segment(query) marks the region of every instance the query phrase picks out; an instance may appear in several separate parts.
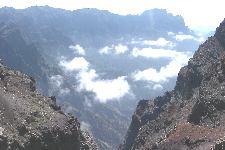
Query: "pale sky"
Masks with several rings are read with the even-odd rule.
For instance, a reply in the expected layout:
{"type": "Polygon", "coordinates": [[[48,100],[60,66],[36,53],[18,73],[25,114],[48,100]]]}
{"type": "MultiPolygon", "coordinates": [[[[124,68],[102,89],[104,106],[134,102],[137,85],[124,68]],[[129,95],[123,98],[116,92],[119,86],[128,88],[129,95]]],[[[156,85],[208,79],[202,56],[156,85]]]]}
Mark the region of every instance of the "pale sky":
{"type": "Polygon", "coordinates": [[[219,24],[225,17],[224,0],[0,0],[0,7],[7,6],[17,8],[25,8],[31,6],[39,5],[43,6],[44,5],[48,5],[53,7],[66,9],[70,10],[74,10],[82,8],[97,8],[103,10],[108,10],[111,12],[124,15],[129,14],[139,14],[146,10],[154,8],[162,8],[167,9],[167,11],[172,13],[175,15],[183,15],[186,25],[192,29],[205,30],[212,30],[216,28],[219,24]]]}

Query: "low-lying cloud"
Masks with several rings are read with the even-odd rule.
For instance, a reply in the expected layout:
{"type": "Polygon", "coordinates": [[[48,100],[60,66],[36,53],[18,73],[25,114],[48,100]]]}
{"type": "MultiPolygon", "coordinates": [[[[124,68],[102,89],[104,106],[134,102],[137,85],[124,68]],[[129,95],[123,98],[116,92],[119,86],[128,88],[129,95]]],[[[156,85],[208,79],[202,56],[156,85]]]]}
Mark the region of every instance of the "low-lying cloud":
{"type": "Polygon", "coordinates": [[[99,53],[102,54],[117,54],[117,55],[126,53],[129,49],[128,48],[127,46],[122,44],[117,44],[119,45],[112,45],[111,47],[107,46],[104,47],[99,50],[99,53]]]}
{"type": "Polygon", "coordinates": [[[69,48],[73,50],[75,54],[83,55],[84,56],[85,55],[85,51],[83,47],[82,47],[78,44],[74,45],[70,45],[69,48]]]}
{"type": "Polygon", "coordinates": [[[196,41],[200,43],[204,41],[205,41],[204,37],[200,36],[195,36],[188,34],[184,34],[181,32],[178,33],[180,34],[176,34],[172,32],[168,32],[168,36],[169,34],[171,36],[179,42],[186,40],[192,40],[196,41]]]}
{"type": "Polygon", "coordinates": [[[188,61],[191,56],[190,53],[179,52],[172,50],[157,49],[147,48],[140,49],[134,48],[132,54],[135,58],[136,57],[140,56],[150,58],[170,58],[171,60],[168,65],[162,67],[158,70],[157,70],[154,68],[149,68],[145,70],[139,71],[134,72],[133,75],[134,80],[138,81],[141,80],[149,81],[153,82],[158,83],[166,82],[169,78],[176,77],[181,67],[187,64],[188,61]]]}
{"type": "Polygon", "coordinates": [[[160,47],[170,47],[171,48],[175,46],[175,44],[173,42],[169,41],[164,38],[158,38],[158,39],[154,41],[155,40],[145,40],[143,41],[143,45],[155,46],[160,47]]]}
{"type": "MultiPolygon", "coordinates": [[[[118,100],[130,92],[130,86],[127,81],[125,76],[121,76],[111,80],[103,79],[101,79],[94,69],[90,69],[90,65],[88,61],[84,60],[86,59],[82,57],[75,57],[70,61],[66,61],[64,60],[60,62],[60,65],[66,70],[64,71],[69,71],[74,72],[72,71],[77,71],[76,76],[77,82],[78,80],[78,85],[76,86],[78,91],[86,91],[93,92],[95,95],[97,100],[104,103],[110,100],[118,100]]],[[[57,76],[53,78],[56,83],[58,87],[60,87],[62,83],[60,82],[62,78],[57,76]]],[[[63,92],[67,92],[65,88],[63,92]]]]}
{"type": "Polygon", "coordinates": [[[101,54],[109,54],[111,49],[113,48],[106,46],[102,48],[99,50],[100,55],[101,54]]]}
{"type": "Polygon", "coordinates": [[[191,35],[179,34],[180,35],[175,35],[175,39],[178,41],[191,40],[195,40],[195,37],[191,35]]]}
{"type": "Polygon", "coordinates": [[[82,71],[78,74],[77,78],[79,82],[79,90],[83,90],[92,92],[96,94],[96,99],[100,100],[99,101],[104,103],[110,100],[117,99],[117,100],[129,93],[130,89],[130,87],[126,79],[126,77],[122,76],[112,80],[103,80],[99,78],[99,76],[94,69],[92,69],[88,71],[82,71]]]}
{"type": "MultiPolygon", "coordinates": [[[[162,84],[166,82],[171,78],[176,77],[181,67],[185,65],[188,61],[192,54],[191,52],[179,52],[174,50],[168,49],[163,49],[164,46],[168,47],[172,47],[172,42],[168,41],[164,38],[160,38],[155,41],[140,40],[150,47],[146,48],[140,48],[134,47],[130,52],[126,45],[121,44],[103,47],[103,48],[99,50],[99,54],[112,54],[117,55],[127,53],[134,58],[139,57],[143,57],[147,58],[154,59],[166,58],[170,62],[168,64],[158,69],[153,68],[153,67],[142,70],[137,70],[132,73],[130,77],[135,81],[147,81],[152,85],[151,89],[158,91],[163,89],[162,84]],[[161,48],[153,48],[150,46],[159,47],[161,48]]],[[[71,60],[67,60],[63,59],[60,63],[64,70],[70,72],[71,76],[73,73],[77,82],[76,83],[75,90],[79,92],[84,91],[90,92],[94,94],[94,98],[100,102],[105,103],[112,100],[120,100],[122,97],[130,95],[131,91],[131,87],[127,81],[127,77],[122,75],[117,77],[113,79],[105,79],[100,75],[96,72],[96,70],[90,67],[90,63],[83,57],[76,57],[71,60]]],[[[69,92],[66,88],[63,92],[65,93],[69,92]]],[[[59,86],[61,84],[56,82],[59,86]]]]}
{"type": "Polygon", "coordinates": [[[119,44],[115,46],[115,53],[118,54],[123,54],[128,51],[128,47],[125,45],[119,44]]]}
{"type": "Polygon", "coordinates": [[[187,53],[182,52],[178,52],[174,50],[164,49],[147,48],[145,48],[139,49],[135,47],[132,51],[131,54],[134,57],[141,57],[139,56],[143,57],[152,58],[158,59],[156,58],[174,58],[182,56],[185,56],[190,54],[190,52],[185,52],[187,53]]]}
{"type": "Polygon", "coordinates": [[[144,39],[134,40],[134,38],[131,42],[131,44],[135,44],[135,45],[137,44],[145,46],[152,46],[156,47],[161,48],[167,47],[172,48],[176,46],[176,44],[171,41],[169,41],[162,37],[161,37],[156,40],[146,40],[148,39],[142,40],[144,39]]]}
{"type": "Polygon", "coordinates": [[[63,60],[60,62],[60,66],[64,67],[67,71],[75,71],[84,70],[88,69],[89,65],[89,64],[88,60],[87,62],[85,58],[81,57],[76,57],[74,58],[70,61],[63,60]]]}

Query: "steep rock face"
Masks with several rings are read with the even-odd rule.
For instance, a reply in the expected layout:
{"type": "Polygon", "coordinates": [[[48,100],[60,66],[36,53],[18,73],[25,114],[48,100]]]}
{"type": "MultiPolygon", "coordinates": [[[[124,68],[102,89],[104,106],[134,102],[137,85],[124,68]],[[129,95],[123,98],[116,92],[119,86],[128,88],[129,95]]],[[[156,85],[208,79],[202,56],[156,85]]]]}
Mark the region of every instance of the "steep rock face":
{"type": "Polygon", "coordinates": [[[194,55],[189,61],[188,65],[182,68],[181,69],[178,75],[177,82],[174,90],[165,94],[164,96],[158,97],[153,100],[145,101],[143,100],[139,102],[137,109],[132,118],[132,122],[128,131],[125,142],[120,148],[124,150],[136,149],[165,150],[172,150],[205,149],[203,150],[212,149],[220,150],[224,149],[225,125],[224,127],[225,119],[225,40],[225,19],[217,29],[215,35],[202,44],[194,55]]]}
{"type": "Polygon", "coordinates": [[[77,119],[72,116],[64,114],[56,104],[56,100],[55,97],[44,97],[36,91],[35,82],[32,78],[20,72],[12,70],[0,64],[0,133],[0,149],[3,150],[59,150],[90,149],[97,149],[97,148],[91,136],[87,133],[83,133],[80,128],[80,124],[77,119]]]}

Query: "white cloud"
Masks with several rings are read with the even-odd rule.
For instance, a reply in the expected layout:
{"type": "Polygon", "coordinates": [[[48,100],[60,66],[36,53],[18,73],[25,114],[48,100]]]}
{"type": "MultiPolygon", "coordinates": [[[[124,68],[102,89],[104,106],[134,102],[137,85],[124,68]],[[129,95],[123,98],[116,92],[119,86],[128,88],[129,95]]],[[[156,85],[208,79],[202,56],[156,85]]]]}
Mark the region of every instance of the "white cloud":
{"type": "Polygon", "coordinates": [[[173,42],[169,41],[164,38],[158,38],[158,39],[154,41],[152,40],[144,40],[143,43],[145,45],[153,46],[164,47],[168,46],[169,47],[174,47],[175,45],[173,42]]]}
{"type": "Polygon", "coordinates": [[[92,92],[96,94],[96,99],[100,100],[99,101],[104,103],[110,100],[117,99],[117,100],[129,93],[130,87],[127,81],[126,82],[126,77],[122,76],[112,80],[101,80],[95,70],[92,69],[88,71],[81,71],[77,77],[78,80],[80,84],[79,85],[79,90],[84,90],[92,92]]]}
{"type": "Polygon", "coordinates": [[[111,49],[113,48],[106,46],[101,49],[99,51],[100,54],[109,54],[111,49]]]}
{"type": "Polygon", "coordinates": [[[133,77],[136,81],[140,80],[144,80],[159,83],[166,82],[169,78],[176,77],[179,71],[182,66],[186,65],[186,64],[191,56],[190,53],[177,52],[173,50],[170,50],[145,48],[141,50],[138,50],[137,48],[135,49],[134,49],[132,54],[136,57],[139,56],[151,58],[170,58],[171,60],[169,64],[160,68],[160,70],[157,70],[153,68],[151,68],[141,71],[135,71],[137,72],[133,73],[133,77]]]}
{"type": "MultiPolygon", "coordinates": [[[[92,92],[96,95],[96,99],[104,103],[110,100],[118,100],[130,92],[130,87],[126,79],[126,77],[122,76],[115,79],[109,80],[100,79],[99,75],[98,75],[94,69],[90,69],[89,66],[89,62],[88,62],[82,57],[75,57],[73,60],[69,61],[61,61],[60,64],[62,66],[67,70],[65,71],[78,71],[78,73],[76,76],[76,78],[78,82],[78,87],[76,87],[78,91],[83,91],[81,90],[92,92]]],[[[67,89],[64,89],[61,93],[65,94],[71,91],[67,89]]],[[[61,82],[59,83],[55,82],[60,86],[61,86],[61,82]]],[[[57,78],[62,79],[57,76],[57,78]]],[[[56,77],[52,78],[55,79],[56,78],[56,77]]]]}
{"type": "Polygon", "coordinates": [[[171,36],[175,35],[175,33],[171,32],[167,32],[167,34],[171,36]]]}
{"type": "Polygon", "coordinates": [[[155,90],[162,90],[163,88],[164,87],[160,84],[155,84],[152,89],[155,90]]]}
{"type": "Polygon", "coordinates": [[[84,70],[88,69],[89,65],[89,62],[84,59],[86,58],[80,57],[76,57],[74,58],[70,61],[66,61],[64,60],[60,62],[60,66],[63,66],[66,70],[71,71],[75,71],[84,70]]]}
{"type": "Polygon", "coordinates": [[[99,53],[102,54],[111,54],[109,53],[120,55],[118,54],[123,54],[128,51],[128,47],[127,46],[122,44],[117,44],[119,45],[114,46],[116,45],[112,45],[111,47],[107,46],[104,47],[99,50],[99,53]]]}
{"type": "Polygon", "coordinates": [[[172,36],[178,41],[190,40],[194,40],[200,42],[201,42],[205,41],[204,37],[200,36],[199,37],[195,37],[191,35],[181,34],[176,35],[172,36]]]}
{"type": "Polygon", "coordinates": [[[141,57],[154,58],[175,58],[179,56],[185,55],[189,55],[191,53],[187,52],[186,53],[182,52],[178,52],[174,50],[164,49],[159,49],[147,48],[139,49],[135,47],[134,49],[133,47],[132,53],[131,51],[132,56],[136,57],[143,56],[141,57]]]}
{"type": "MultiPolygon", "coordinates": [[[[171,41],[169,41],[162,37],[161,37],[156,40],[149,40],[145,39],[145,40],[142,39],[138,40],[132,39],[130,43],[131,44],[136,44],[134,45],[138,44],[148,46],[153,46],[161,48],[166,47],[172,48],[176,46],[176,44],[171,41]]],[[[168,34],[172,35],[171,33],[173,32],[168,32],[168,34]]]]}
{"type": "Polygon", "coordinates": [[[191,35],[178,34],[180,35],[175,35],[175,39],[178,41],[189,40],[195,40],[195,37],[191,35]]]}
{"type": "Polygon", "coordinates": [[[74,50],[75,53],[81,55],[85,56],[83,55],[85,55],[85,51],[83,47],[81,47],[78,43],[77,45],[73,46],[75,45],[70,45],[69,48],[73,50],[74,50]]]}
{"type": "Polygon", "coordinates": [[[125,45],[119,44],[115,46],[115,53],[118,54],[123,54],[128,51],[128,47],[125,45]]]}

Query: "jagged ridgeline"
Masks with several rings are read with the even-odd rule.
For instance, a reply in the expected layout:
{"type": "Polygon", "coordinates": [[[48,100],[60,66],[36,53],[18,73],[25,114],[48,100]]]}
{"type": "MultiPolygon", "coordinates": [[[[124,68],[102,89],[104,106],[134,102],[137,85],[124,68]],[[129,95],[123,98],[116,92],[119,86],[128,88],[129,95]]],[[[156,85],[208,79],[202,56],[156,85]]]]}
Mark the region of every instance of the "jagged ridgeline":
{"type": "Polygon", "coordinates": [[[201,45],[194,55],[189,61],[187,66],[183,67],[179,72],[175,88],[172,92],[166,92],[164,96],[158,97],[153,100],[144,100],[139,102],[136,111],[133,115],[131,124],[124,143],[120,148],[123,150],[145,149],[152,150],[187,150],[191,149],[200,150],[207,150],[211,149],[220,150],[224,149],[225,143],[225,82],[225,19],[216,30],[216,32],[214,36],[208,38],[208,40],[201,45]]]}
{"type": "Polygon", "coordinates": [[[65,115],[56,104],[56,99],[53,97],[45,97],[36,91],[35,83],[34,79],[20,72],[12,70],[0,64],[0,133],[0,150],[66,150],[93,149],[97,149],[96,145],[93,140],[91,136],[87,133],[80,130],[80,124],[77,119],[69,115],[65,115]]]}

